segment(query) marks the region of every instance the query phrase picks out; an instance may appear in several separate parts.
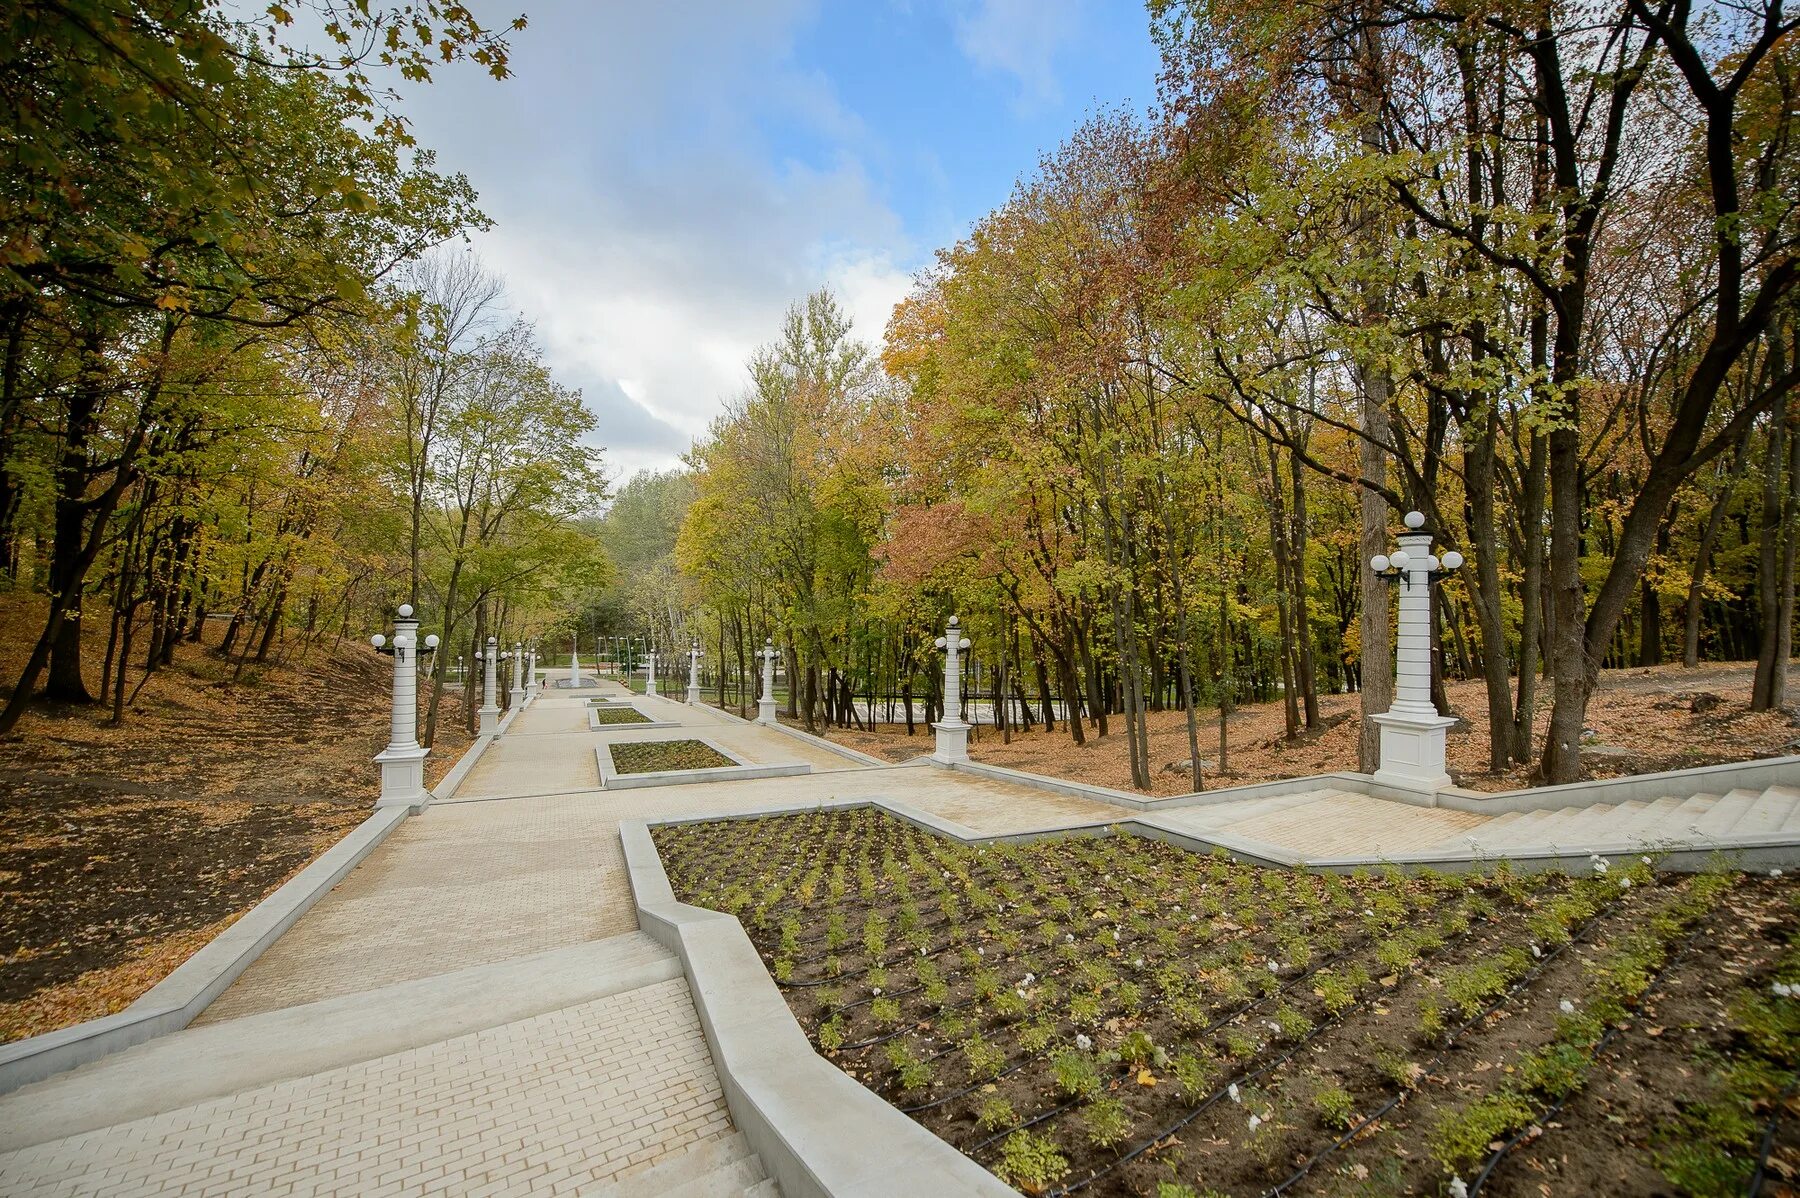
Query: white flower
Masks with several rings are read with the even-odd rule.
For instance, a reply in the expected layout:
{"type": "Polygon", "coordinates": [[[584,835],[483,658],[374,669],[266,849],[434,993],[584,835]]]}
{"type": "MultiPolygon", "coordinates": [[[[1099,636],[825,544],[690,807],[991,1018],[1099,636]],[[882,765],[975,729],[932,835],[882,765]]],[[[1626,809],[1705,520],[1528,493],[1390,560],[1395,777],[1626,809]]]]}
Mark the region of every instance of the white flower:
{"type": "Polygon", "coordinates": [[[1227,1093],[1229,1098],[1233,1103],[1237,1103],[1241,1102],[1241,1098],[1239,1088],[1235,1082],[1228,1086],[1227,1093]]]}
{"type": "Polygon", "coordinates": [[[1134,967],[1141,969],[1145,964],[1144,958],[1140,956],[1134,959],[1134,967]]]}
{"type": "Polygon", "coordinates": [[[1270,973],[1278,973],[1280,969],[1280,965],[1273,959],[1267,960],[1267,968],[1270,973]]]}
{"type": "Polygon", "coordinates": [[[1365,908],[1362,914],[1366,917],[1373,917],[1374,915],[1372,908],[1365,908]]]}
{"type": "Polygon", "coordinates": [[[1085,1052],[1092,1049],[1093,1043],[1090,1037],[1085,1034],[1078,1034],[1076,1037],[1076,1044],[1079,1050],[1085,1052]]]}
{"type": "Polygon", "coordinates": [[[1609,871],[1609,863],[1603,860],[1596,860],[1593,864],[1593,868],[1596,873],[1604,875],[1609,871]]]}
{"type": "Polygon", "coordinates": [[[1779,878],[1783,876],[1783,871],[1779,868],[1771,868],[1768,875],[1772,878],[1779,878]]]}
{"type": "Polygon", "coordinates": [[[1771,987],[1774,994],[1780,997],[1789,998],[1800,992],[1800,988],[1787,983],[1775,982],[1771,987]]]}
{"type": "Polygon", "coordinates": [[[1252,1114],[1248,1120],[1248,1128],[1250,1132],[1254,1133],[1263,1122],[1262,1118],[1258,1115],[1252,1114]]]}
{"type": "Polygon", "coordinates": [[[1028,972],[1023,979],[1021,985],[1027,987],[1033,984],[1035,980],[1035,973],[1028,972]]]}
{"type": "Polygon", "coordinates": [[[1652,864],[1652,857],[1645,855],[1641,857],[1642,863],[1648,866],[1652,864]]]}
{"type": "Polygon", "coordinates": [[[1564,998],[1559,1005],[1563,1014],[1573,1014],[1575,1011],[1575,1005],[1571,1000],[1564,998]]]}
{"type": "Polygon", "coordinates": [[[985,949],[978,946],[977,951],[978,956],[985,956],[985,949]]]}
{"type": "Polygon", "coordinates": [[[1447,1191],[1450,1198],[1468,1198],[1468,1189],[1466,1183],[1458,1176],[1453,1176],[1447,1191]]]}
{"type": "Polygon", "coordinates": [[[1119,942],[1121,939],[1121,934],[1118,929],[1114,929],[1112,933],[1112,937],[1115,943],[1119,942]]]}
{"type": "Polygon", "coordinates": [[[1264,1025],[1273,1031],[1279,1033],[1281,1029],[1281,1025],[1273,1020],[1266,1020],[1264,1025]]]}
{"type": "Polygon", "coordinates": [[[1631,886],[1631,882],[1629,878],[1622,878],[1618,880],[1621,889],[1629,889],[1631,886]]]}
{"type": "Polygon", "coordinates": [[[1028,996],[1024,988],[1016,988],[1015,992],[1020,999],[1024,999],[1028,996]]]}
{"type": "Polygon", "coordinates": [[[1188,922],[1195,922],[1199,919],[1197,914],[1190,914],[1188,918],[1188,922]]]}
{"type": "Polygon", "coordinates": [[[1072,933],[1065,934],[1064,943],[1073,944],[1075,939],[1072,933]]]}
{"type": "Polygon", "coordinates": [[[1530,945],[1530,950],[1534,958],[1542,958],[1542,951],[1540,947],[1534,943],[1530,945]]]}

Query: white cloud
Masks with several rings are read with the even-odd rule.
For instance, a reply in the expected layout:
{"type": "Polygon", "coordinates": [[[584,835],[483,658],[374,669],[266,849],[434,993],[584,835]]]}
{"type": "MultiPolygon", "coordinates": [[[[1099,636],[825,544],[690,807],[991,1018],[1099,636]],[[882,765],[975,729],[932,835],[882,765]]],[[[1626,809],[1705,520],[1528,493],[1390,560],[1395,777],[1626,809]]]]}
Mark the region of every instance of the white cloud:
{"type": "Polygon", "coordinates": [[[514,40],[513,80],[444,79],[409,102],[422,144],[439,148],[443,167],[468,172],[498,227],[476,241],[485,262],[506,278],[510,297],[537,325],[559,376],[583,389],[601,422],[598,438],[619,471],[668,466],[745,382],[745,362],[756,345],[776,336],[784,307],[823,283],[838,291],[866,340],[878,342],[891,307],[906,291],[911,256],[901,222],[873,189],[859,162],[869,133],[838,101],[827,78],[791,63],[792,32],[806,9],[794,0],[603,6],[565,0],[533,5],[530,28],[514,40]],[[770,147],[767,128],[796,126],[830,148],[825,162],[784,159],[770,147]]]}
{"type": "Polygon", "coordinates": [[[980,69],[1013,77],[1021,89],[1014,105],[1029,110],[1052,106],[1062,98],[1055,65],[1058,54],[1077,39],[1079,28],[1077,0],[964,0],[954,18],[956,42],[963,54],[980,69]]]}

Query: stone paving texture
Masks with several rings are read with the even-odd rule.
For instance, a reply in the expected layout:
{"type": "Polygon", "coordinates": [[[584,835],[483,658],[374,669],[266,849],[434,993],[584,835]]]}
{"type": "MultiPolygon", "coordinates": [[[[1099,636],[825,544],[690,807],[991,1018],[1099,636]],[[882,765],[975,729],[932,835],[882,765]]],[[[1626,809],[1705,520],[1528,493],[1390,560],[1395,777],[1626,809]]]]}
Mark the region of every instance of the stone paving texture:
{"type": "MultiPolygon", "coordinates": [[[[685,980],[651,984],[524,1020],[0,1154],[0,1194],[561,1193],[595,1185],[732,1131],[685,980]]],[[[615,683],[581,690],[546,690],[486,752],[453,801],[436,803],[400,828],[251,966],[203,1015],[207,1025],[358,993],[378,1004],[382,987],[632,932],[637,924],[617,829],[621,820],[730,814],[760,807],[868,797],[890,797],[985,834],[1116,821],[1128,814],[1118,807],[1008,782],[925,767],[868,767],[790,737],[664,698],[638,700],[661,719],[678,720],[755,762],[808,761],[812,775],[607,792],[599,790],[593,748],[600,740],[666,739],[680,730],[586,730],[586,698],[624,694],[615,683]]],[[[1343,835],[1374,820],[1385,848],[1485,819],[1379,802],[1379,809],[1328,810],[1323,796],[1311,809],[1193,809],[1195,826],[1234,823],[1263,837],[1343,835]]],[[[0,1122],[10,1103],[31,1102],[30,1086],[0,1101],[0,1122]]]]}
{"type": "Polygon", "coordinates": [[[730,1131],[728,1114],[684,980],[676,979],[429,1046],[268,1086],[0,1156],[0,1194],[213,1195],[572,1193],[730,1131]]]}

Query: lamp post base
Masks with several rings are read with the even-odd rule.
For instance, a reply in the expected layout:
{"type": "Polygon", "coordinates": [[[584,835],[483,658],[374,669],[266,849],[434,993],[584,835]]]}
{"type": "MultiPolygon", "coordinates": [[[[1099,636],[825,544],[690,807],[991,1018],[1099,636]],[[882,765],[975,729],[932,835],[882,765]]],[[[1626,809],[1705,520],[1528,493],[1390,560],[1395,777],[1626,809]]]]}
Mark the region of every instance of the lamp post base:
{"type": "Polygon", "coordinates": [[[403,749],[388,748],[374,758],[382,767],[382,788],[376,807],[406,806],[416,813],[429,803],[431,796],[424,786],[424,763],[430,751],[422,746],[403,749]]]}
{"type": "Polygon", "coordinates": [[[942,763],[968,762],[969,758],[967,747],[968,734],[972,726],[966,722],[946,720],[933,724],[936,743],[933,758],[942,763]]]}
{"type": "Polygon", "coordinates": [[[478,711],[478,736],[490,737],[497,734],[500,711],[497,706],[482,706],[478,711]]]}
{"type": "Polygon", "coordinates": [[[758,714],[755,722],[764,725],[774,725],[778,723],[777,712],[778,702],[772,698],[765,698],[758,701],[758,714]]]}
{"type": "Polygon", "coordinates": [[[697,685],[690,684],[686,690],[686,703],[691,706],[698,706],[701,702],[701,688],[697,685]]]}
{"type": "Polygon", "coordinates": [[[1445,733],[1457,721],[1447,717],[1391,711],[1370,716],[1380,727],[1380,765],[1372,777],[1377,783],[1415,791],[1433,793],[1454,784],[1446,770],[1445,733]]]}

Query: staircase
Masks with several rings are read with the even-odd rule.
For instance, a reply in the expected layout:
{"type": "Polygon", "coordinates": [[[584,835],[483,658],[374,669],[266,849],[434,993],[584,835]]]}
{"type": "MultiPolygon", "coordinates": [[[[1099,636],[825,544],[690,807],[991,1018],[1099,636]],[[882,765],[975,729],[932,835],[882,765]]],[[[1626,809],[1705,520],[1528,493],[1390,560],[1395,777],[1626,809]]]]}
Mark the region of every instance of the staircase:
{"type": "Polygon", "coordinates": [[[1761,790],[1735,789],[1722,794],[1699,793],[1685,799],[1668,797],[1649,802],[1636,801],[1508,813],[1495,817],[1479,827],[1439,842],[1434,849],[1471,850],[1486,856],[1522,856],[1526,850],[1584,851],[1591,847],[1621,846],[1632,849],[1701,848],[1736,845],[1769,837],[1800,838],[1800,786],[1777,784],[1761,790]]]}
{"type": "Polygon", "coordinates": [[[705,1142],[678,1155],[663,1160],[639,1172],[616,1179],[601,1191],[610,1198],[779,1198],[780,1190],[740,1132],[705,1142]]]}

